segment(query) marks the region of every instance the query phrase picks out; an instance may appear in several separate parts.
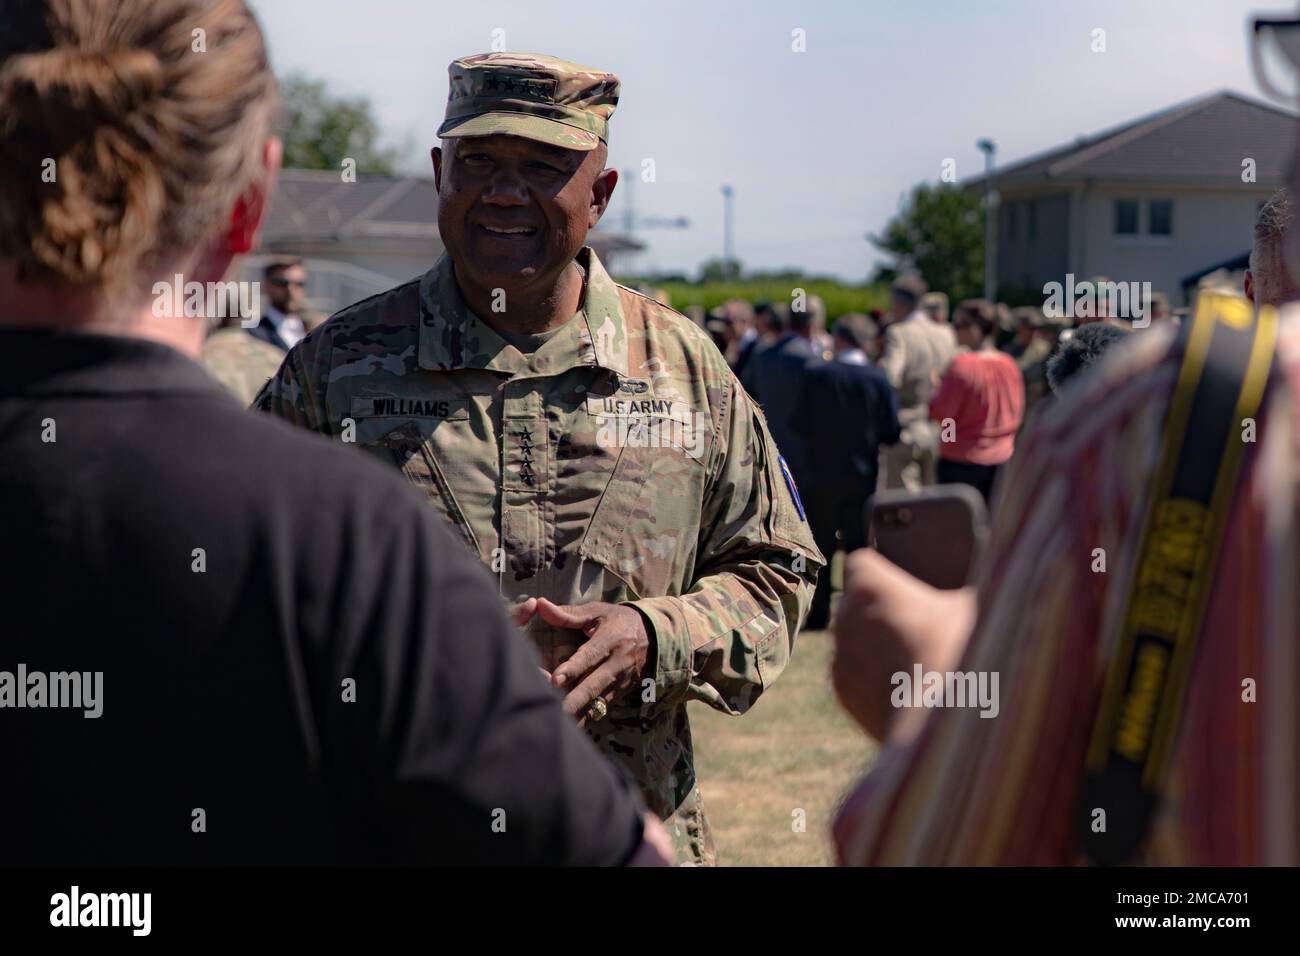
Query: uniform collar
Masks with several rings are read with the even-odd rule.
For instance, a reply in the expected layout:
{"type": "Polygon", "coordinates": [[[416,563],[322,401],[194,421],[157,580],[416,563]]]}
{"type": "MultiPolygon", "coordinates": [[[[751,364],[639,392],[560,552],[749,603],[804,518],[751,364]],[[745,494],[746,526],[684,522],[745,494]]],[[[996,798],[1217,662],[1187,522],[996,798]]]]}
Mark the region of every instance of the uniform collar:
{"type": "Polygon", "coordinates": [[[582,307],[556,334],[532,355],[523,355],[474,314],[465,303],[456,282],[452,262],[446,254],[420,280],[421,320],[419,336],[419,366],[440,371],[466,368],[491,370],[513,374],[555,374],[573,367],[585,365],[609,369],[622,376],[628,376],[627,338],[618,289],[591,248],[585,246],[576,257],[586,274],[582,307]]]}

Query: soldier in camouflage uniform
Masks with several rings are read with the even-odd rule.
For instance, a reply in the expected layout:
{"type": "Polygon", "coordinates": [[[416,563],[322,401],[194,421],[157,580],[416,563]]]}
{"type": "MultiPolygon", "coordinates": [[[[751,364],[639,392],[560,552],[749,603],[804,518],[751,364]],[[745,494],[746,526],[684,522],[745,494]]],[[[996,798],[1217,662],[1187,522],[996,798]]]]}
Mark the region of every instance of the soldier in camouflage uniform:
{"type": "Polygon", "coordinates": [[[220,327],[210,333],[203,346],[200,361],[207,372],[230,391],[244,405],[248,405],[279,368],[285,355],[282,351],[268,343],[255,338],[238,325],[220,327]]]}
{"type": "Polygon", "coordinates": [[[734,716],[747,710],[785,667],[822,563],[795,488],[763,418],[703,331],[673,310],[614,282],[584,241],[607,204],[618,174],[604,168],[607,121],[617,102],[619,83],[613,75],[544,56],[490,54],[453,62],[443,150],[433,150],[440,195],[439,225],[448,253],[424,276],[343,310],[293,349],[254,405],[307,428],[354,443],[404,472],[450,520],[461,537],[498,578],[500,591],[541,653],[542,665],[598,747],[637,780],[650,807],[669,823],[682,863],[713,863],[713,849],[696,782],[686,703],[695,699],[734,716]]]}

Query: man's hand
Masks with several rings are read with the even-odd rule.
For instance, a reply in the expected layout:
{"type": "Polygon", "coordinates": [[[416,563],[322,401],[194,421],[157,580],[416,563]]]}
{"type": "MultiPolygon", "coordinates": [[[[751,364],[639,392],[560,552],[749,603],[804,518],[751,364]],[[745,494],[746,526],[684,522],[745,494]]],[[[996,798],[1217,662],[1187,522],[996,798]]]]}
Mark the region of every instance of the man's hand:
{"type": "Polygon", "coordinates": [[[937,590],[902,570],[874,550],[861,549],[848,556],[844,572],[844,594],[833,629],[837,649],[832,669],[833,685],[843,706],[870,735],[881,741],[889,735],[895,743],[905,742],[919,727],[924,711],[908,711],[909,721],[899,721],[890,701],[894,673],[909,672],[918,661],[925,671],[949,671],[958,665],[976,618],[975,589],[937,590]]]}
{"type": "Polygon", "coordinates": [[[534,597],[528,597],[513,605],[507,610],[513,623],[518,627],[523,628],[532,618],[536,612],[538,599],[534,597]]]}
{"type": "Polygon", "coordinates": [[[579,717],[579,725],[585,724],[589,705],[598,697],[608,703],[626,690],[638,686],[652,654],[651,641],[640,612],[631,607],[599,602],[577,605],[557,605],[544,598],[538,598],[536,611],[548,624],[581,632],[587,639],[568,660],[554,669],[551,683],[567,692],[563,702],[564,709],[571,715],[579,717]]]}
{"type": "MultiPolygon", "coordinates": [[[[536,613],[538,599],[534,597],[527,597],[508,608],[508,613],[515,626],[523,629],[536,613]]],[[[543,667],[539,667],[540,672],[549,682],[553,675],[543,667]]]]}

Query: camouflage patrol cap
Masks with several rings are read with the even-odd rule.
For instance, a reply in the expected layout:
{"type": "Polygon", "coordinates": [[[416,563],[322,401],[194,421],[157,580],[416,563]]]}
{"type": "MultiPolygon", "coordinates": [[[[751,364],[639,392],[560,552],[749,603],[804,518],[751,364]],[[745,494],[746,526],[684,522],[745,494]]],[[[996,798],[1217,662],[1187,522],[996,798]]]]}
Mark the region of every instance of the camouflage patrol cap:
{"type": "Polygon", "coordinates": [[[501,134],[514,135],[573,150],[590,151],[602,141],[608,143],[608,121],[617,105],[621,85],[616,75],[545,55],[518,53],[490,53],[456,59],[449,65],[449,94],[445,117],[436,135],[447,138],[501,134]]]}

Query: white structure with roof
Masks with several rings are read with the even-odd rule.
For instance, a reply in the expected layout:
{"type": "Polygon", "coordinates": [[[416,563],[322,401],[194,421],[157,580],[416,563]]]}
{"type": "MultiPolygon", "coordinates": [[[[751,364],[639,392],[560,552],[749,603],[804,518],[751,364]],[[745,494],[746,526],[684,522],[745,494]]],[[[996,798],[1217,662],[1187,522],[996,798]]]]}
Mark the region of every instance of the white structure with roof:
{"type": "MultiPolygon", "coordinates": [[[[1079,281],[1099,275],[1115,281],[1149,281],[1153,290],[1166,293],[1174,305],[1185,304],[1196,276],[1239,260],[1250,248],[1254,219],[1261,204],[1283,183],[1297,128],[1294,114],[1232,92],[1218,92],[995,171],[998,212],[997,266],[1000,295],[1016,290],[1035,290],[1072,272],[1079,281]]],[[[964,182],[965,188],[983,192],[983,177],[964,182]]]]}

